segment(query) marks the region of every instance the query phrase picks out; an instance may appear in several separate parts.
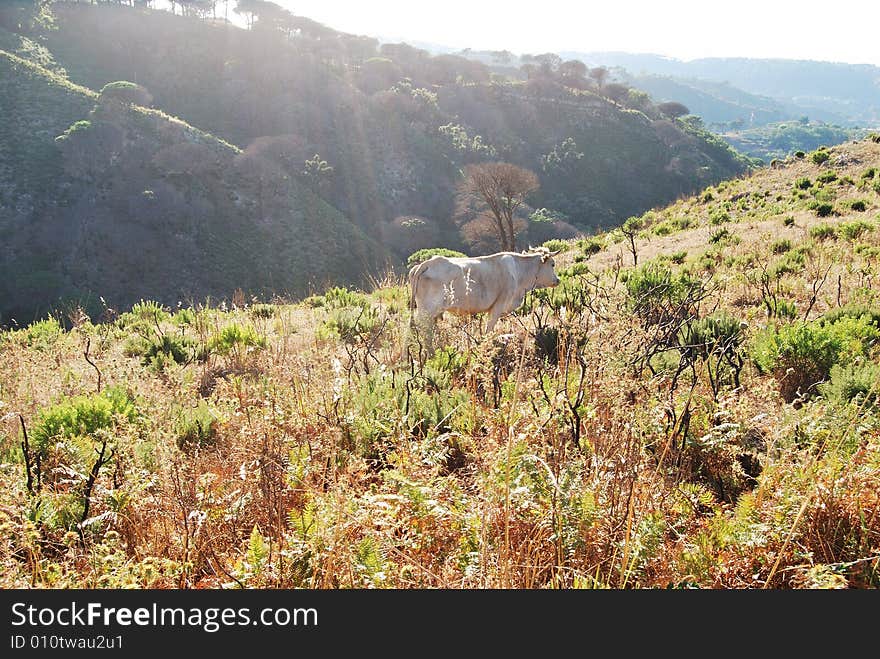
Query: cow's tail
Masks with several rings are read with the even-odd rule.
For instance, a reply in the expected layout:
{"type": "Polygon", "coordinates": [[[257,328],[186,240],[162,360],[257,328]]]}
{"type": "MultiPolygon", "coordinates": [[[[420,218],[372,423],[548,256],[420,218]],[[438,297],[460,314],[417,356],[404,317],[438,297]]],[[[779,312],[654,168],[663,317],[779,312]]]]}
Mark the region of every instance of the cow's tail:
{"type": "Polygon", "coordinates": [[[417,294],[422,273],[428,268],[431,259],[428,259],[412,267],[409,271],[408,276],[410,291],[410,295],[409,306],[410,310],[415,310],[417,306],[417,294]]]}

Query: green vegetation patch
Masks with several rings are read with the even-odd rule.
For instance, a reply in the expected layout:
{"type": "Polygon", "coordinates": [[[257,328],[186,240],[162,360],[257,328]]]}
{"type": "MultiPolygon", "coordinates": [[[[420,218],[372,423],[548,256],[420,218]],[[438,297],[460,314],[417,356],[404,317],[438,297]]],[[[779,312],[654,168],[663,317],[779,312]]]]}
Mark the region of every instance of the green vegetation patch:
{"type": "Polygon", "coordinates": [[[830,159],[830,154],[824,147],[820,147],[820,148],[810,153],[810,157],[811,161],[815,164],[820,165],[826,162],[830,159]]]}
{"type": "Polygon", "coordinates": [[[849,241],[852,241],[875,229],[876,225],[867,221],[859,220],[857,221],[841,223],[837,228],[838,234],[843,238],[849,241]]]}
{"type": "Polygon", "coordinates": [[[425,248],[412,253],[407,260],[407,267],[411,267],[428,259],[436,255],[450,257],[466,257],[464,253],[458,251],[445,248],[425,248]]]}
{"type": "Polygon", "coordinates": [[[867,355],[880,337],[880,330],[871,317],[864,315],[857,317],[841,314],[835,317],[824,318],[810,323],[798,323],[767,329],[756,336],[752,349],[752,357],[760,372],[774,375],[779,383],[781,396],[788,402],[815,394],[820,383],[828,379],[832,367],[837,364],[850,364],[855,358],[867,355]]]}
{"type": "MultiPolygon", "coordinates": [[[[819,224],[812,227],[809,232],[811,238],[822,241],[835,238],[837,234],[836,229],[834,226],[827,224],[819,224]]],[[[817,214],[821,216],[830,214],[830,210],[828,213],[824,213],[817,210],[817,214]]]]}
{"type": "Polygon", "coordinates": [[[122,424],[135,422],[138,417],[138,412],[132,399],[124,388],[118,386],[107,388],[99,394],[74,396],[65,399],[38,412],[36,421],[30,432],[31,443],[45,463],[53,451],[74,448],[82,459],[80,466],[85,466],[89,459],[94,459],[90,442],[96,440],[101,432],[112,431],[122,424]]]}

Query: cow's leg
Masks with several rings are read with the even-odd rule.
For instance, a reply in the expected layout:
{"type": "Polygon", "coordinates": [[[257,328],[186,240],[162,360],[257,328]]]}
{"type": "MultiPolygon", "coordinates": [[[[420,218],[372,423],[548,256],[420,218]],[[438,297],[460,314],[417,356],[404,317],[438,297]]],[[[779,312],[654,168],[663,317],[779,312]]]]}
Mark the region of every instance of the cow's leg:
{"type": "Polygon", "coordinates": [[[425,345],[429,357],[433,352],[433,338],[436,321],[436,317],[426,312],[417,309],[412,318],[412,323],[420,337],[424,337],[425,345]]]}
{"type": "Polygon", "coordinates": [[[488,315],[486,327],[486,334],[491,333],[491,332],[500,318],[502,314],[497,307],[492,307],[489,312],[488,315]]]}

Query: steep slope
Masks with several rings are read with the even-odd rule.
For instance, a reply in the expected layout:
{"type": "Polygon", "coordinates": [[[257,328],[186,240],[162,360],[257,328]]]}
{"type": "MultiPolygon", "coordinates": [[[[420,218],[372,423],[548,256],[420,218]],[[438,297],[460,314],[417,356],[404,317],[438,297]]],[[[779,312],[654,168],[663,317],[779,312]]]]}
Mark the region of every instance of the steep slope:
{"type": "Polygon", "coordinates": [[[0,257],[0,313],[4,322],[14,317],[24,321],[59,305],[79,303],[91,311],[100,311],[100,295],[112,306],[127,306],[145,296],[173,305],[184,299],[225,298],[237,290],[265,296],[275,293],[301,296],[328,282],[361,282],[384,267],[388,256],[384,249],[320,198],[265,159],[254,164],[252,155],[166,114],[126,103],[111,89],[99,95],[5,51],[0,51],[0,104],[4,117],[0,162],[3,184],[0,224],[6,236],[0,257]]]}
{"type": "MultiPolygon", "coordinates": [[[[745,177],[711,186],[699,194],[641,215],[642,228],[634,240],[639,264],[658,258],[706,276],[716,275],[739,286],[752,280],[752,290],[738,304],[756,318],[766,311],[757,282],[770,271],[780,283],[774,294],[797,300],[797,310],[803,313],[817,263],[829,268],[828,283],[840,275],[836,297],[828,290],[814,301],[813,314],[844,300],[845,295],[874,297],[869,289],[858,291],[875,265],[880,228],[880,136],[874,135],[859,141],[820,149],[801,157],[791,156],[745,177]]],[[[563,257],[565,263],[586,261],[592,268],[603,269],[631,265],[633,259],[631,246],[618,230],[597,237],[588,256],[573,249],[563,257]]]]}
{"type": "Polygon", "coordinates": [[[658,204],[655,200],[669,198],[742,172],[744,163],[723,144],[702,131],[688,129],[682,123],[632,110],[625,110],[591,91],[571,91],[556,83],[538,80],[501,89],[473,86],[441,90],[439,100],[440,107],[470,118],[470,125],[491,144],[505,144],[504,157],[516,162],[540,162],[543,155],[541,205],[559,209],[589,229],[613,226],[623,219],[658,204]],[[495,104],[493,113],[480,111],[495,104]],[[519,138],[524,134],[532,136],[529,142],[519,138]],[[554,159],[545,157],[550,152],[559,156],[554,159]],[[566,148],[565,140],[572,140],[570,149],[566,148]]]}

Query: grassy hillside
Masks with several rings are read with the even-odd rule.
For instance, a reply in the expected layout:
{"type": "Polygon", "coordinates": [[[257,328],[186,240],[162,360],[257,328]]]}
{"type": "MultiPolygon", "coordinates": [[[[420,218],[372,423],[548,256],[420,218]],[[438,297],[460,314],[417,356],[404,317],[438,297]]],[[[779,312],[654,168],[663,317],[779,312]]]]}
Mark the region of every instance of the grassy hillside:
{"type": "Polygon", "coordinates": [[[880,584],[880,301],[873,283],[880,253],[880,137],[792,159],[631,219],[622,230],[558,245],[559,288],[535,293],[490,336],[481,336],[479,319],[444,319],[437,329],[438,352],[425,360],[409,324],[406,287],[390,278],[367,292],[337,289],[297,304],[251,304],[245,299],[224,310],[200,305],[168,310],[148,301],[100,325],[75,316],[68,332],[52,319],[0,334],[0,525],[0,586],[176,587],[875,588],[880,584]]]}
{"type": "Polygon", "coordinates": [[[249,295],[305,295],[329,282],[361,283],[387,267],[387,251],[299,181],[290,178],[271,159],[255,160],[254,155],[159,111],[127,103],[113,87],[100,95],[6,51],[0,51],[0,106],[6,118],[0,131],[5,147],[0,156],[0,224],[6,237],[0,255],[0,322],[31,319],[51,309],[80,305],[90,313],[101,313],[100,296],[110,305],[129,306],[145,295],[171,305],[189,298],[228,297],[239,287],[249,295]]]}

